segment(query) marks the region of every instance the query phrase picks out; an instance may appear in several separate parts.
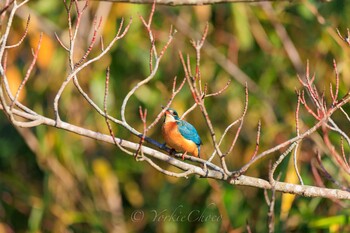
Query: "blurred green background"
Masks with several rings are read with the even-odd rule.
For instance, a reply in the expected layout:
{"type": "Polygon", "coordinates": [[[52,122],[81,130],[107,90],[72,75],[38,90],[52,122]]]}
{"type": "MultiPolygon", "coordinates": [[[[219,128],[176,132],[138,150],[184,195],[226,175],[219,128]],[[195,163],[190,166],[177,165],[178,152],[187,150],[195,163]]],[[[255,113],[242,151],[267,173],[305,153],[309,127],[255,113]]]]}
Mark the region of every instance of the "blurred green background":
{"type": "MultiPolygon", "coordinates": [[[[19,129],[11,125],[4,114],[0,112],[0,232],[240,232],[247,232],[247,225],[255,232],[268,232],[268,210],[263,191],[255,188],[232,186],[222,182],[191,176],[187,179],[167,177],[145,163],[136,161],[113,146],[50,127],[42,126],[30,129],[19,129]]],[[[170,98],[173,78],[177,76],[179,81],[185,76],[177,52],[189,53],[194,68],[195,54],[189,39],[198,39],[206,23],[209,23],[208,44],[202,51],[201,60],[202,83],[208,83],[209,92],[220,90],[229,79],[233,81],[222,95],[206,99],[206,105],[219,138],[226,126],[239,117],[244,107],[244,79],[232,74],[232,64],[237,65],[249,78],[249,106],[242,133],[232,153],[227,158],[229,169],[238,169],[248,161],[254,151],[258,121],[262,121],[260,152],[295,136],[296,89],[301,89],[296,75],[304,75],[307,59],[310,64],[311,74],[315,73],[317,86],[329,96],[329,83],[334,81],[333,59],[336,59],[341,78],[340,97],[346,93],[350,85],[349,47],[335,34],[336,27],[345,35],[350,19],[350,5],[341,0],[331,1],[302,0],[295,3],[287,1],[248,4],[242,3],[192,7],[188,6],[177,7],[157,6],[152,25],[159,50],[166,43],[171,25],[177,30],[174,40],[167,50],[154,80],[138,90],[126,109],[128,122],[142,132],[142,126],[138,112],[139,105],[148,110],[148,123],[153,119],[170,98]]],[[[82,87],[101,108],[103,104],[106,66],[110,65],[111,75],[108,108],[111,115],[120,118],[120,109],[124,96],[138,82],[149,75],[149,54],[150,44],[147,33],[138,16],[148,17],[151,7],[148,5],[114,4],[94,1],[90,3],[81,22],[76,48],[76,61],[84,54],[91,38],[94,16],[103,17],[101,32],[105,45],[112,39],[122,18],[127,22],[133,17],[131,28],[125,37],[116,43],[110,53],[81,72],[79,78],[82,87]]],[[[16,15],[10,35],[9,44],[14,44],[22,37],[28,14],[32,17],[27,37],[20,47],[8,50],[7,73],[12,89],[16,90],[31,62],[31,48],[36,46],[41,31],[44,35],[37,65],[20,98],[23,103],[37,112],[53,118],[53,100],[61,83],[69,72],[66,52],[53,36],[56,32],[65,44],[68,38],[67,15],[62,1],[29,1],[16,15]]],[[[349,203],[318,198],[307,198],[276,193],[275,232],[349,232],[349,203]]],[[[64,92],[60,102],[62,120],[96,131],[108,133],[104,118],[94,111],[71,83],[64,92]]],[[[311,170],[311,163],[315,160],[314,146],[322,146],[320,136],[316,134],[304,141],[298,154],[301,173],[305,184],[316,185],[311,170]]],[[[200,111],[196,109],[185,118],[196,126],[204,144],[203,149],[208,155],[213,151],[209,132],[200,111]]],[[[181,114],[195,103],[186,84],[171,105],[181,114]]],[[[249,169],[246,174],[267,179],[269,159],[263,159],[249,169]]],[[[286,182],[298,183],[288,156],[278,170],[286,182]]],[[[119,126],[113,125],[114,134],[118,137],[137,142],[137,138],[119,126]]],[[[342,173],[326,156],[323,163],[335,178],[342,173]]],[[[301,117],[304,127],[311,126],[315,121],[302,108],[301,117]]],[[[162,143],[159,124],[148,135],[162,143]]],[[[229,147],[235,132],[235,127],[222,145],[224,152],[229,147]]],[[[339,124],[348,129],[349,122],[336,118],[339,124]]],[[[96,45],[89,58],[96,56],[100,50],[96,45]]],[[[337,187],[325,181],[327,187],[337,187]]],[[[4,33],[5,18],[1,27],[4,33]]],[[[160,164],[165,168],[169,168],[167,164],[160,164]]]]}

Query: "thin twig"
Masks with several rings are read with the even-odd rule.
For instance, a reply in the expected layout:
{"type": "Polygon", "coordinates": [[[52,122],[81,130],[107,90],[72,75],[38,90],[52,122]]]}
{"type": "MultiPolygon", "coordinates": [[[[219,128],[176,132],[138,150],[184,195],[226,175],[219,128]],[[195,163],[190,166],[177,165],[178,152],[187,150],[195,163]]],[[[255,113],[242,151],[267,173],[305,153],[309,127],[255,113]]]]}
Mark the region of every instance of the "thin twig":
{"type": "Polygon", "coordinates": [[[347,29],[347,33],[348,32],[346,37],[344,38],[339,31],[337,27],[336,30],[336,31],[339,37],[344,41],[350,46],[350,33],[349,28],[347,29]]]}
{"type": "Polygon", "coordinates": [[[294,168],[298,178],[301,185],[304,185],[304,183],[298,168],[297,160],[297,156],[299,151],[299,144],[301,143],[297,143],[294,149],[293,156],[293,162],[294,168]]]}
{"type": "MultiPolygon", "coordinates": [[[[156,56],[156,49],[154,45],[151,46],[153,46],[154,50],[154,57],[155,55],[156,59],[154,62],[154,68],[153,65],[151,71],[150,75],[143,80],[137,83],[127,94],[123,100],[123,101],[120,112],[121,112],[121,117],[124,127],[126,128],[134,134],[139,136],[143,135],[132,127],[130,125],[127,121],[125,115],[126,107],[131,96],[135,93],[137,89],[146,84],[154,78],[158,70],[160,62],[164,54],[165,53],[162,53],[158,56],[156,56]]],[[[151,27],[155,6],[155,2],[153,6],[152,5],[152,10],[148,20],[147,24],[143,18],[144,17],[140,17],[143,22],[144,25],[149,33],[149,38],[152,45],[154,42],[154,39],[151,27]]],[[[169,45],[173,40],[173,34],[170,34],[167,42],[163,49],[167,49],[169,45]]]]}
{"type": "Polygon", "coordinates": [[[58,125],[60,122],[60,120],[58,108],[58,103],[61,96],[65,88],[71,80],[78,73],[83,69],[94,62],[98,61],[102,57],[110,50],[115,43],[117,41],[125,36],[125,35],[128,31],[132,22],[131,18],[128,24],[124,29],[124,30],[121,35],[116,35],[108,45],[105,49],[105,50],[95,57],[85,62],[80,66],[78,67],[71,73],[68,76],[61,85],[61,86],[57,93],[55,97],[53,107],[54,105],[54,109],[55,117],[58,125]]]}
{"type": "Polygon", "coordinates": [[[10,106],[10,110],[11,112],[13,108],[15,103],[17,100],[21,91],[25,85],[28,80],[33,69],[36,63],[38,56],[38,54],[40,50],[42,39],[42,33],[40,33],[40,35],[37,47],[35,51],[33,53],[33,58],[32,62],[29,67],[24,78],[21,83],[17,90],[17,91],[13,100],[10,106]]]}
{"type": "Polygon", "coordinates": [[[259,119],[257,133],[256,142],[256,146],[253,154],[252,159],[254,159],[258,151],[260,142],[261,125],[261,122],[259,119]]]}
{"type": "Polygon", "coordinates": [[[164,116],[165,111],[171,106],[172,102],[177,94],[180,92],[184,85],[186,81],[186,79],[183,79],[183,80],[177,89],[176,88],[176,83],[177,77],[175,77],[173,81],[172,95],[171,96],[168,102],[161,112],[157,115],[153,122],[148,126],[147,131],[148,131],[152,128],[158,123],[162,116],[164,116]]]}
{"type": "Polygon", "coordinates": [[[64,48],[67,52],[69,52],[69,48],[65,46],[63,42],[57,34],[58,33],[54,33],[56,39],[59,43],[63,49],[64,48]]]}
{"type": "Polygon", "coordinates": [[[333,91],[332,86],[331,84],[330,91],[331,97],[333,102],[332,103],[333,105],[337,102],[339,90],[339,75],[336,62],[334,58],[333,60],[333,66],[335,73],[336,86],[335,90],[335,94],[333,94],[333,91]]]}
{"type": "Polygon", "coordinates": [[[30,21],[30,14],[27,19],[27,20],[25,28],[24,33],[21,38],[16,44],[12,45],[7,45],[6,48],[7,49],[18,47],[21,43],[22,45],[22,43],[27,35],[30,21]]]}
{"type": "Polygon", "coordinates": [[[294,142],[296,143],[291,144],[283,154],[282,153],[272,166],[269,172],[269,178],[270,182],[275,182],[275,180],[273,176],[275,171],[279,165],[286,157],[298,144],[298,142],[294,142]]]}
{"type": "Polygon", "coordinates": [[[139,146],[134,156],[137,157],[138,157],[142,147],[143,142],[144,143],[146,135],[148,130],[146,122],[147,114],[147,110],[146,108],[143,112],[142,109],[142,108],[143,107],[139,106],[139,112],[141,120],[143,124],[143,131],[142,135],[140,139],[139,146]]]}
{"type": "Polygon", "coordinates": [[[175,177],[180,178],[184,177],[184,178],[188,179],[188,175],[193,174],[193,171],[189,170],[185,171],[186,172],[178,173],[172,172],[162,168],[151,160],[151,159],[145,156],[143,156],[138,160],[143,161],[143,160],[146,161],[148,163],[154,168],[160,172],[166,175],[175,177]]]}
{"type": "Polygon", "coordinates": [[[317,154],[317,158],[318,164],[320,167],[322,173],[325,178],[330,181],[343,190],[348,191],[350,192],[350,188],[343,185],[332,176],[326,169],[323,165],[321,158],[321,154],[319,151],[317,154]]]}
{"type": "Polygon", "coordinates": [[[6,4],[1,10],[0,8],[0,15],[1,15],[13,4],[15,0],[12,0],[6,4]]]}
{"type": "Polygon", "coordinates": [[[348,169],[350,169],[349,163],[347,158],[346,160],[346,158],[344,146],[343,137],[341,137],[341,153],[346,166],[347,166],[348,169]]]}
{"type": "Polygon", "coordinates": [[[102,17],[101,16],[98,24],[96,27],[96,18],[94,21],[94,26],[95,24],[93,34],[90,44],[85,53],[78,62],[74,64],[74,68],[75,68],[81,65],[83,61],[87,59],[87,57],[92,50],[93,47],[96,41],[97,32],[99,29],[101,25],[102,19],[102,17]]]}
{"type": "MultiPolygon", "coordinates": [[[[238,120],[239,120],[240,124],[236,132],[236,134],[232,142],[230,147],[226,153],[225,153],[226,155],[231,153],[234,147],[239,135],[242,128],[243,127],[244,119],[246,115],[248,108],[249,100],[248,87],[246,82],[245,91],[245,104],[243,112],[241,116],[238,120]]],[[[232,124],[229,126],[230,127],[232,124]]]]}
{"type": "Polygon", "coordinates": [[[111,125],[107,116],[108,116],[107,110],[108,94],[109,81],[110,73],[110,69],[108,66],[106,73],[105,87],[104,100],[104,109],[105,121],[107,125],[109,132],[112,138],[113,142],[119,149],[128,154],[133,154],[132,152],[126,149],[119,144],[116,139],[113,131],[111,125]]]}
{"type": "Polygon", "coordinates": [[[205,97],[208,97],[220,95],[222,93],[228,88],[231,82],[231,80],[229,80],[223,88],[222,88],[218,91],[214,93],[209,94],[205,94],[205,97]]]}
{"type": "MultiPolygon", "coordinates": [[[[301,176],[298,168],[297,159],[298,152],[300,141],[296,146],[294,150],[293,157],[293,162],[294,168],[299,180],[300,184],[303,185],[304,183],[301,176]]],[[[300,108],[301,99],[300,96],[300,92],[297,92],[297,105],[295,113],[296,128],[296,132],[297,136],[300,136],[299,114],[300,108]]]]}

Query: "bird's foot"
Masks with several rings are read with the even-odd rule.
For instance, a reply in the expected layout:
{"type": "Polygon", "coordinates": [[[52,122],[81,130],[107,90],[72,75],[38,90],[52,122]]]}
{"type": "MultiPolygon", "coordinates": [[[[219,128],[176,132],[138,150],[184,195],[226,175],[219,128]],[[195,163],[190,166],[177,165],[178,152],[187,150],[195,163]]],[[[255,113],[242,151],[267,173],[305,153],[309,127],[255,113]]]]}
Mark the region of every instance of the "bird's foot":
{"type": "Polygon", "coordinates": [[[172,148],[169,153],[171,156],[174,156],[176,152],[176,150],[172,148]]]}
{"type": "Polygon", "coordinates": [[[182,160],[184,160],[184,158],[187,154],[187,150],[186,152],[184,152],[182,156],[182,160]]]}

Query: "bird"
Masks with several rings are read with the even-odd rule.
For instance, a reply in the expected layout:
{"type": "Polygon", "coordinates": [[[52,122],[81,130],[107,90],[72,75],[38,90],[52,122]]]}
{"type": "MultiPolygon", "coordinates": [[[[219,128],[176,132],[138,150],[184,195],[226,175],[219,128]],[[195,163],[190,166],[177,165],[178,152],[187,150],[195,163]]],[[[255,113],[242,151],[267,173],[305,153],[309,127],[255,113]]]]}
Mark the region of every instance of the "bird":
{"type": "Polygon", "coordinates": [[[162,135],[164,139],[166,144],[174,150],[183,152],[182,158],[184,161],[184,156],[188,153],[196,157],[200,157],[200,149],[202,142],[200,137],[195,127],[189,123],[179,118],[177,111],[169,107],[165,112],[165,116],[164,121],[162,127],[162,135]]]}

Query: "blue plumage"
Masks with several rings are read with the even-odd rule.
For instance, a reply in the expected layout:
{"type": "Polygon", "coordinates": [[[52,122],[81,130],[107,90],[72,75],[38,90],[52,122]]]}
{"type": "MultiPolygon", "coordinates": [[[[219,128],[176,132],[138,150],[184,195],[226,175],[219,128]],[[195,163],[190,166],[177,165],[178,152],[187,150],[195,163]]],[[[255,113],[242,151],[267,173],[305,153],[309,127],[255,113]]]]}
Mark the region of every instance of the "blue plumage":
{"type": "Polygon", "coordinates": [[[200,146],[202,143],[197,131],[194,126],[187,122],[182,120],[178,120],[180,121],[177,121],[179,131],[183,137],[194,142],[197,146],[200,146]]]}
{"type": "Polygon", "coordinates": [[[202,143],[199,135],[197,131],[194,126],[187,122],[182,120],[178,120],[180,121],[177,121],[179,131],[183,137],[194,142],[197,146],[198,150],[198,156],[200,156],[200,146],[202,143]]]}

